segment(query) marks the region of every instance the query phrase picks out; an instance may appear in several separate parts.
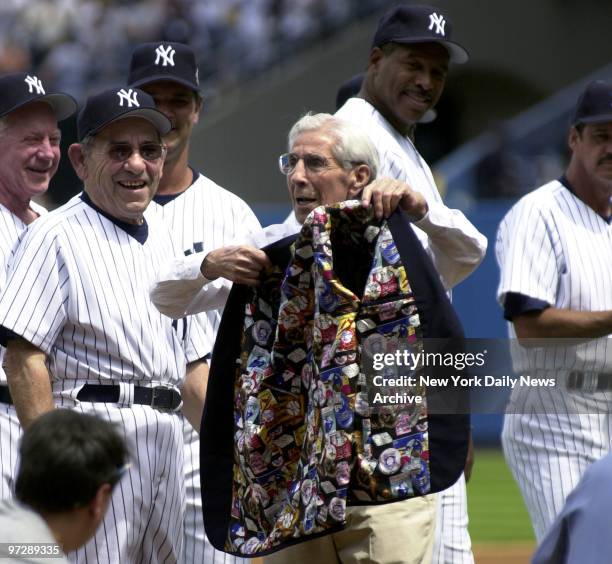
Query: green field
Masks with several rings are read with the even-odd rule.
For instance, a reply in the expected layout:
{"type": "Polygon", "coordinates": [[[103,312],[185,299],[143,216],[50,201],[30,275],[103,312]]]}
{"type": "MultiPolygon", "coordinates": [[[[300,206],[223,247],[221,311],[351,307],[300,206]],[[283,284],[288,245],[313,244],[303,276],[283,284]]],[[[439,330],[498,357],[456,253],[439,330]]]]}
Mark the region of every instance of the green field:
{"type": "Polygon", "coordinates": [[[470,522],[469,527],[472,543],[502,543],[516,541],[535,541],[528,514],[525,508],[520,492],[504,460],[501,450],[495,449],[477,449],[472,477],[467,487],[469,518],[470,522]]]}

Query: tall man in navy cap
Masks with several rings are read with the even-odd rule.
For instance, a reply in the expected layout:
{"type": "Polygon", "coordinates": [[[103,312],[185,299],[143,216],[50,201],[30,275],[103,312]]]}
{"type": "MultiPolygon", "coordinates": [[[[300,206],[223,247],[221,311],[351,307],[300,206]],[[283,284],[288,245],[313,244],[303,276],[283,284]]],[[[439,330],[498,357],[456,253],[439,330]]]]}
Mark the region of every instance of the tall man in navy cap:
{"type": "MultiPolygon", "coordinates": [[[[0,77],[0,288],[4,286],[5,269],[14,245],[25,228],[47,210],[31,199],[45,193],[53,176],[57,170],[60,158],[60,133],[57,123],[76,112],[76,103],[71,96],[61,93],[47,93],[41,79],[26,73],[15,73],[0,77]]],[[[0,346],[0,498],[8,498],[12,493],[18,442],[21,432],[19,422],[10,397],[6,375],[2,367],[5,349],[0,346]]]]}
{"type": "Polygon", "coordinates": [[[210,347],[196,320],[191,318],[179,334],[168,317],[159,313],[149,299],[149,288],[161,263],[170,260],[176,251],[169,232],[157,215],[146,212],[160,181],[165,153],[162,137],[170,131],[170,124],[149,95],[135,88],[111,89],[88,99],[77,120],[79,143],[69,146],[69,156],[85,190],[61,207],[33,223],[16,248],[0,300],[0,341],[7,344],[7,369],[11,393],[23,428],[56,405],[95,414],[117,424],[125,434],[134,464],[111,497],[111,507],[96,537],[70,556],[76,561],[98,562],[177,562],[181,551],[184,504],[182,422],[178,412],[195,413],[195,425],[202,410],[191,388],[192,374],[197,374],[210,347]]]}
{"type": "MultiPolygon", "coordinates": [[[[153,97],[157,107],[171,122],[171,129],[164,138],[167,149],[162,178],[154,201],[162,207],[155,208],[168,222],[185,258],[175,261],[180,277],[187,277],[200,287],[211,278],[224,275],[217,270],[227,268],[234,260],[261,261],[265,260],[260,251],[228,246],[231,241],[245,239],[247,234],[261,229],[258,220],[245,202],[231,192],[222,188],[189,165],[189,152],[192,130],[199,120],[203,99],[201,95],[195,53],[189,46],[179,43],[144,43],[136,47],[132,55],[128,80],[130,86],[141,88],[153,97]],[[212,270],[201,272],[202,258],[198,253],[204,253],[212,270]]],[[[190,424],[184,423],[186,495],[185,541],[182,561],[188,563],[217,563],[244,562],[215,550],[205,537],[202,516],[199,468],[199,439],[190,424]]],[[[210,288],[219,290],[214,308],[199,315],[214,340],[220,321],[220,310],[229,290],[230,282],[221,278],[210,288]]],[[[206,381],[203,374],[200,380],[200,395],[204,398],[206,381]]],[[[180,301],[184,297],[179,294],[176,298],[180,301]]]]}
{"type": "MultiPolygon", "coordinates": [[[[447,208],[442,201],[430,169],[413,144],[411,137],[415,124],[438,102],[444,87],[450,63],[465,63],[468,59],[468,52],[452,39],[452,25],[448,17],[437,8],[424,5],[400,5],[387,12],[381,19],[375,33],[362,88],[357,97],[350,98],[335,115],[364,127],[378,149],[381,168],[379,176],[386,176],[406,182],[413,191],[422,194],[427,202],[425,213],[415,204],[412,214],[414,230],[431,256],[447,291],[473,272],[484,257],[487,241],[460,211],[447,208]]],[[[424,498],[403,502],[414,506],[414,517],[428,511],[432,522],[438,507],[436,535],[433,562],[471,564],[473,560],[469,535],[464,476],[454,486],[438,495],[438,500],[424,498]]]]}
{"type": "Polygon", "coordinates": [[[555,388],[514,390],[511,406],[520,406],[505,417],[502,438],[505,456],[521,490],[531,517],[537,540],[541,541],[588,466],[612,450],[612,427],[610,391],[612,387],[612,80],[590,82],[578,101],[568,136],[571,158],[565,174],[526,195],[509,211],[500,224],[496,244],[496,253],[501,272],[498,298],[509,324],[510,336],[520,339],[572,339],[573,346],[578,338],[581,345],[515,355],[515,370],[557,380],[555,388]]]}

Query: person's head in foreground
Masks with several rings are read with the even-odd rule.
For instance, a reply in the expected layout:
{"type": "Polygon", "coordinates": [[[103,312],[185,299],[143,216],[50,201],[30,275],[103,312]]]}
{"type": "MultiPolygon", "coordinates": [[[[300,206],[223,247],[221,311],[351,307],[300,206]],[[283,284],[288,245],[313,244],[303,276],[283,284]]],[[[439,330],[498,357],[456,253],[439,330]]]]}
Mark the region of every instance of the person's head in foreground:
{"type": "Polygon", "coordinates": [[[124,440],[111,423],[92,416],[65,409],[56,409],[39,417],[25,431],[20,444],[20,460],[15,487],[16,500],[32,509],[42,517],[65,553],[81,546],[94,535],[106,512],[113,489],[128,468],[128,452],[124,440]]]}

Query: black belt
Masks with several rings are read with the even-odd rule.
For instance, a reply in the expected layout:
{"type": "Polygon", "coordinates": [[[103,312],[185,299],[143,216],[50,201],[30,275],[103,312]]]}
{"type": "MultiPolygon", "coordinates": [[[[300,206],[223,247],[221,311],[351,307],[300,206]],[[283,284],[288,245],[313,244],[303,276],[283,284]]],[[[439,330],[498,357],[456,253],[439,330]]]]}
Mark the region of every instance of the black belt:
{"type": "Polygon", "coordinates": [[[590,391],[595,391],[612,390],[612,373],[585,373],[578,371],[573,371],[568,375],[567,384],[567,388],[576,390],[587,389],[590,391]]]}
{"type": "MultiPolygon", "coordinates": [[[[182,405],[182,399],[180,394],[176,389],[163,386],[151,387],[134,386],[133,404],[138,404],[147,405],[155,409],[166,411],[178,411],[182,405]]],[[[85,384],[76,396],[79,401],[92,402],[119,403],[120,389],[118,385],[107,385],[85,384]]]]}
{"type": "Polygon", "coordinates": [[[8,386],[0,386],[0,403],[3,403],[12,405],[13,403],[8,386]]]}

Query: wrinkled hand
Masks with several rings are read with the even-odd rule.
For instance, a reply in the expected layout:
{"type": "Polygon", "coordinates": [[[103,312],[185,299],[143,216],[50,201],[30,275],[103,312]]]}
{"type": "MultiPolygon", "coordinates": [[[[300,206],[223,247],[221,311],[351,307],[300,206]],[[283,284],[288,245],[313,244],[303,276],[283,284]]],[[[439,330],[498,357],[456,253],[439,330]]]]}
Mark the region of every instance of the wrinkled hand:
{"type": "Polygon", "coordinates": [[[364,188],[361,199],[363,206],[373,205],[376,219],[388,218],[396,209],[399,206],[410,215],[413,220],[417,221],[423,218],[428,211],[428,205],[423,195],[410,188],[408,184],[394,179],[382,178],[374,181],[364,188]]]}
{"type": "Polygon", "coordinates": [[[259,285],[259,277],[263,269],[271,266],[271,262],[264,252],[252,246],[242,245],[238,246],[229,246],[216,249],[207,254],[203,261],[200,269],[204,277],[210,280],[222,277],[236,283],[254,286],[259,285]]]}

